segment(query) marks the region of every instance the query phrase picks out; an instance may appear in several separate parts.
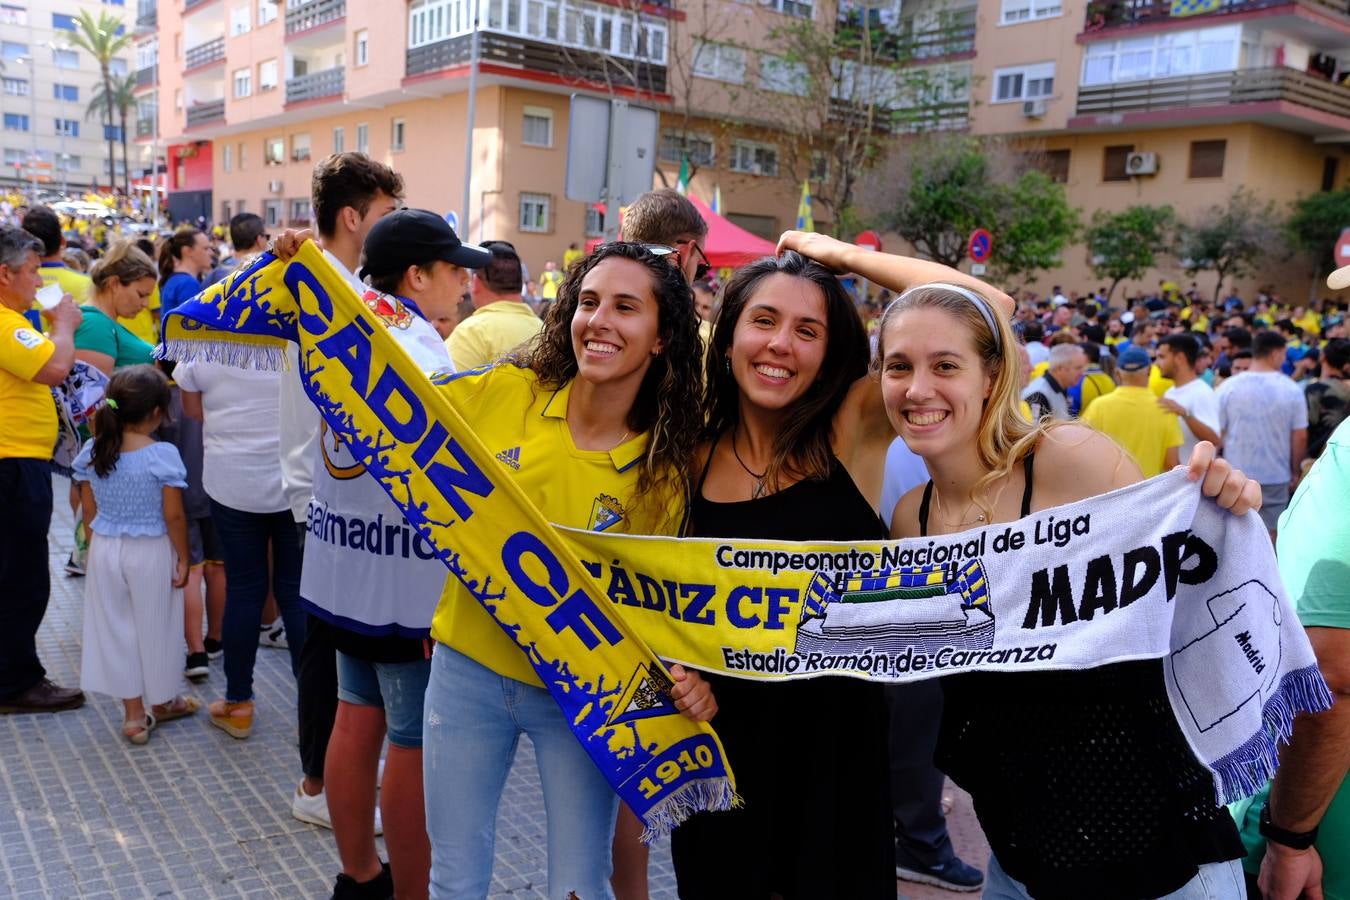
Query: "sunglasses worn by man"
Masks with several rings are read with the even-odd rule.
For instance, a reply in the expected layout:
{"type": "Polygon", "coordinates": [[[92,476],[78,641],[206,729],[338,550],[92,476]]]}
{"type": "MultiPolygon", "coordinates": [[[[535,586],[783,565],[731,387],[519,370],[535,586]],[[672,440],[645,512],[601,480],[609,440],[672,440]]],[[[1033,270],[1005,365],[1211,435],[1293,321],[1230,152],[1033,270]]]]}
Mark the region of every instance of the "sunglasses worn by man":
{"type": "Polygon", "coordinates": [[[686,241],[678,242],[675,246],[659,244],[643,244],[642,246],[654,255],[661,257],[672,256],[677,267],[683,268],[683,252],[680,248],[680,244],[687,244],[699,259],[693,276],[692,281],[699,281],[706,277],[711,270],[711,265],[701,247],[696,240],[691,239],[686,241]]]}

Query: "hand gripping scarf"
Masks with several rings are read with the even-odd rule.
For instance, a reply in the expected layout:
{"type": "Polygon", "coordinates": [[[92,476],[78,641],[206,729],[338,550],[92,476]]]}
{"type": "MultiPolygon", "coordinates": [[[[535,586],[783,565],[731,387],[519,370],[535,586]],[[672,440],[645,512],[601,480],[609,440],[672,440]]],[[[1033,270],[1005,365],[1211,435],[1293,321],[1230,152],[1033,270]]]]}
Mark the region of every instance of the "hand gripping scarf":
{"type": "Polygon", "coordinates": [[[885,681],[909,681],[962,671],[1025,671],[1084,668],[1132,659],[1161,658],[1173,712],[1194,753],[1214,774],[1216,803],[1247,796],[1274,773],[1277,743],[1287,739],[1297,712],[1327,709],[1332,700],[1279,580],[1268,538],[1258,517],[1227,515],[1177,473],[1020,520],[938,538],[864,544],[678,539],[579,532],[550,525],[314,245],[307,242],[288,264],[265,256],[165,317],[163,355],[279,368],[285,340],[298,342],[302,383],[328,424],[380,482],[414,528],[524,652],[595,764],[655,837],[695,811],[725,809],[738,803],[731,771],[713,730],[680,717],[667,696],[670,676],[648,645],[659,647],[664,658],[710,671],[767,680],[839,674],[885,681]]]}

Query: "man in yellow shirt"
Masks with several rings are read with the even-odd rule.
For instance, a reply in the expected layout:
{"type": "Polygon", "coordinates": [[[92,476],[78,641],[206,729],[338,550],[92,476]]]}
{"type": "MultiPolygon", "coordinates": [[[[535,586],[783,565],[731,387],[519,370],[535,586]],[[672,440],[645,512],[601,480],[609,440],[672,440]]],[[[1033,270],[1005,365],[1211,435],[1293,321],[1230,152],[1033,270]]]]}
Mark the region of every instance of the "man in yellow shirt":
{"type": "Polygon", "coordinates": [[[576,242],[570,242],[563,254],[563,271],[565,275],[574,263],[584,257],[585,253],[577,247],[576,242]]]}
{"type": "Polygon", "coordinates": [[[471,285],[471,295],[475,311],[470,317],[459,323],[446,342],[455,367],[460,370],[473,369],[492,363],[532,338],[542,329],[543,323],[522,297],[523,276],[520,258],[511,244],[501,241],[487,241],[481,246],[492,254],[492,259],[487,266],[475,272],[471,285]]]}
{"type": "Polygon", "coordinates": [[[85,701],[81,691],[59,687],[48,680],[37,653],[36,636],[47,607],[50,590],[47,537],[53,506],[50,460],[58,432],[57,417],[50,387],[64,381],[74,362],[74,334],[81,320],[81,312],[68,296],[45,314],[50,324],[50,339],[32,327],[25,315],[32,307],[41,281],[39,264],[44,242],[23,230],[0,226],[0,411],[0,551],[0,713],[51,712],[78,707],[85,701]]]}
{"type": "Polygon", "coordinates": [[[1138,463],[1145,478],[1150,478],[1177,465],[1183,438],[1176,415],[1159,407],[1157,399],[1149,388],[1149,375],[1151,364],[1148,354],[1142,347],[1133,346],[1122,353],[1116,366],[1122,383],[1114,392],[1097,398],[1081,416],[1083,421],[1112,438],[1124,448],[1138,463]]]}
{"type": "Polygon", "coordinates": [[[55,283],[60,285],[65,293],[70,295],[77,306],[91,302],[93,291],[92,281],[89,276],[69,268],[65,263],[62,256],[66,243],[59,217],[46,206],[34,206],[23,216],[23,229],[40,240],[43,246],[39,268],[43,286],[55,283]]]}

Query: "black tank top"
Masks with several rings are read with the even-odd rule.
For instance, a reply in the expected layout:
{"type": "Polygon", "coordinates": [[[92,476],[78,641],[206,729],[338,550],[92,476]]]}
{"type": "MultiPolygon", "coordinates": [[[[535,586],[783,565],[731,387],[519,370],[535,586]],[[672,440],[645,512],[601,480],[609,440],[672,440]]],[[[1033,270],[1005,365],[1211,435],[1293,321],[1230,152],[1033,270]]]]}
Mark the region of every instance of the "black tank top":
{"type": "MultiPolygon", "coordinates": [[[[1195,757],[1180,730],[1166,693],[1162,660],[1140,660],[1066,672],[970,673],[943,677],[944,712],[935,762],[972,796],[980,823],[1001,866],[1038,900],[1144,900],[1172,893],[1194,877],[1200,865],[1240,858],[1246,853],[1229,812],[1215,803],[1213,775],[1195,757]]],[[[1021,516],[1029,515],[1033,484],[1033,457],[1028,453],[1021,516]]],[[[926,536],[932,481],[928,483],[919,513],[920,533],[926,536]]]]}

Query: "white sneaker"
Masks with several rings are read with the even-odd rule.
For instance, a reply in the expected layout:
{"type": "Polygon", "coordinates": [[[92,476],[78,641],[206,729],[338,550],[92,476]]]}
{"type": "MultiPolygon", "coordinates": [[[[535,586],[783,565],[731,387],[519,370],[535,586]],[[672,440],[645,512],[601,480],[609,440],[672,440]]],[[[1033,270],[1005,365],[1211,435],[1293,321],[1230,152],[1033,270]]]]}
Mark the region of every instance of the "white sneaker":
{"type": "Polygon", "coordinates": [[[260,646],[278,649],[289,649],[285,633],[283,620],[279,618],[269,625],[260,627],[260,637],[259,642],[260,646]]]}
{"type": "MultiPolygon", "coordinates": [[[[303,822],[332,830],[332,825],[325,790],[316,795],[307,795],[298,785],[291,806],[291,813],[293,817],[303,822]]],[[[376,807],[374,819],[374,835],[379,836],[383,833],[380,810],[376,807]]]]}

